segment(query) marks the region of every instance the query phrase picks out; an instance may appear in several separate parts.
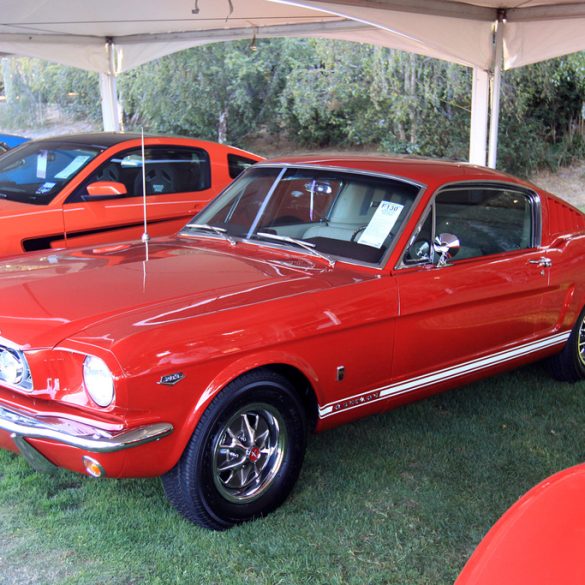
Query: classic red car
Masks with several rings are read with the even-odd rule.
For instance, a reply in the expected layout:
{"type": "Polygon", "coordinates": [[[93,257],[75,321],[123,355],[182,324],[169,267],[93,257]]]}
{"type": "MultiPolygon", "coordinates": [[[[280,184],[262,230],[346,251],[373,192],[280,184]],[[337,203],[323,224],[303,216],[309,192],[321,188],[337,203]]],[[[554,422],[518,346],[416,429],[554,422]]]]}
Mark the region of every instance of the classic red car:
{"type": "MultiPolygon", "coordinates": [[[[138,238],[143,232],[143,183],[141,138],[138,134],[100,133],[94,134],[63,136],[29,142],[0,157],[0,257],[49,248],[73,247],[138,238]]],[[[165,235],[174,233],[243,170],[262,158],[225,145],[185,138],[149,136],[145,138],[145,182],[148,199],[147,218],[151,235],[165,235]]]]}
{"type": "Polygon", "coordinates": [[[585,566],[583,562],[583,553],[585,546],[585,465],[582,464],[562,471],[544,480],[519,499],[495,524],[478,546],[456,581],[454,585],[553,585],[582,585],[585,581],[585,566]]]}
{"type": "Polygon", "coordinates": [[[585,217],[580,211],[526,182],[486,169],[460,164],[402,159],[338,157],[305,157],[257,164],[246,171],[175,236],[137,243],[26,256],[0,264],[0,441],[5,448],[19,451],[37,468],[61,467],[99,477],[162,476],[166,494],[184,517],[216,530],[268,513],[282,503],[295,483],[303,459],[307,429],[319,431],[542,358],[550,357],[553,371],[560,379],[577,380],[585,375],[585,217]]]}

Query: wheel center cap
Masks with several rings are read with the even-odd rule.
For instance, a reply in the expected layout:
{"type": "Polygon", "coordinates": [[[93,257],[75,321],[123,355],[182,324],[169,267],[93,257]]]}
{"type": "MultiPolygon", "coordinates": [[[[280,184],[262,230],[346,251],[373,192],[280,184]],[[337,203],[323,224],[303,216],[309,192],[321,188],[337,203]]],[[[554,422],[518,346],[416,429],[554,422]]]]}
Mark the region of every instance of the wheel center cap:
{"type": "Polygon", "coordinates": [[[261,455],[260,450],[258,447],[253,447],[250,451],[248,455],[249,460],[253,463],[257,462],[261,455]]]}

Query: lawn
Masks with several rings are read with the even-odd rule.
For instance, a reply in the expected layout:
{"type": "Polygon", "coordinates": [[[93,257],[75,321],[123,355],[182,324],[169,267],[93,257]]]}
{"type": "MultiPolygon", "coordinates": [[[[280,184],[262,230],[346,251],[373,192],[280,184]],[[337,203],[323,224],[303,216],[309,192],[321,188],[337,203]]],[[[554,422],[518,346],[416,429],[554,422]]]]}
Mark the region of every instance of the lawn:
{"type": "Polygon", "coordinates": [[[489,526],[523,493],[546,476],[585,460],[585,384],[570,385],[554,382],[540,363],[447,393],[311,438],[303,473],[290,499],[273,516],[220,533],[208,532],[185,523],[166,502],[158,480],[92,480],[65,471],[49,477],[30,470],[21,458],[6,452],[0,453],[0,583],[8,585],[35,584],[271,584],[351,584],[450,585],[489,526]]]}

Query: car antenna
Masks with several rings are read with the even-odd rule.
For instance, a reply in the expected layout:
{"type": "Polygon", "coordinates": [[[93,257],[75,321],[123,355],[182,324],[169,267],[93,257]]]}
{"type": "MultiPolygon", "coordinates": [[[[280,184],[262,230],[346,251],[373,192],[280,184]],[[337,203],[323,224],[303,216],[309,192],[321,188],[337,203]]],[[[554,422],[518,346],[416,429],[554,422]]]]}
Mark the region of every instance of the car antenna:
{"type": "Polygon", "coordinates": [[[148,231],[147,218],[147,211],[146,188],[146,173],[145,166],[146,164],[145,157],[144,130],[145,129],[141,128],[141,141],[142,173],[142,180],[143,202],[143,213],[144,231],[141,239],[144,244],[145,242],[146,256],[146,260],[148,261],[149,250],[148,245],[150,238],[148,231]]]}

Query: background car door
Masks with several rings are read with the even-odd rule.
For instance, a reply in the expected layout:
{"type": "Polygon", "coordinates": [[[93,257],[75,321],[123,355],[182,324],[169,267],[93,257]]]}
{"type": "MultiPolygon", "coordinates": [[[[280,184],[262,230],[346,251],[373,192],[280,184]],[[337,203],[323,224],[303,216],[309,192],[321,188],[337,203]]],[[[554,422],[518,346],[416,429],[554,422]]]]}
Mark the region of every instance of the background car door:
{"type": "MultiPolygon", "coordinates": [[[[68,247],[80,246],[90,242],[110,242],[139,238],[143,232],[142,156],[139,148],[115,155],[87,179],[69,198],[63,206],[65,227],[68,247]],[[109,181],[123,184],[128,194],[121,196],[89,197],[87,185],[98,181],[109,181]]],[[[210,198],[211,177],[209,155],[204,149],[194,148],[157,146],[145,148],[146,172],[147,216],[150,236],[169,234],[179,230],[210,198]]]]}
{"type": "Polygon", "coordinates": [[[420,241],[429,241],[437,234],[448,232],[457,235],[461,244],[460,251],[448,266],[438,268],[431,262],[406,256],[403,268],[397,272],[400,300],[400,316],[398,320],[394,365],[397,378],[437,373],[438,377],[454,377],[513,357],[512,352],[530,351],[535,339],[542,336],[546,327],[541,318],[542,298],[549,285],[549,268],[541,265],[542,251],[536,247],[540,226],[539,209],[534,195],[506,188],[487,187],[446,189],[437,195],[434,207],[416,238],[420,241]]]}

